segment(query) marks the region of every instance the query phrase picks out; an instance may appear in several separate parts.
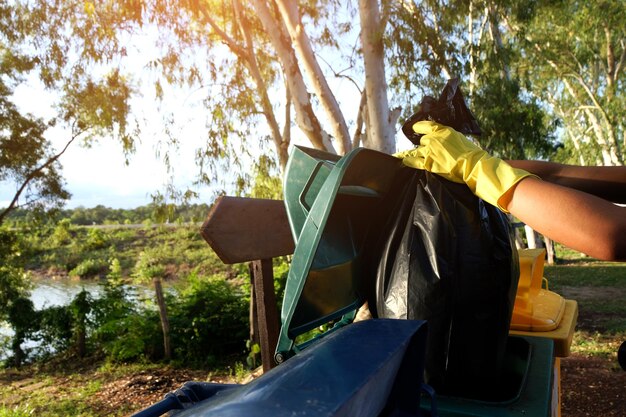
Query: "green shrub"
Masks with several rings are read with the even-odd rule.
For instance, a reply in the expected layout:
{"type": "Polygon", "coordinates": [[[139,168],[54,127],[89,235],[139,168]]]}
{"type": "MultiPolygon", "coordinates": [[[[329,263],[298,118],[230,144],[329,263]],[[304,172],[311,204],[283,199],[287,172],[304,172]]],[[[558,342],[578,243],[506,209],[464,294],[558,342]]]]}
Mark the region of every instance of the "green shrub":
{"type": "Polygon", "coordinates": [[[133,312],[124,317],[117,320],[112,320],[105,323],[96,330],[96,339],[103,352],[108,360],[114,362],[121,362],[136,361],[145,358],[150,358],[155,359],[161,356],[159,348],[162,344],[159,338],[160,334],[159,323],[157,315],[144,311],[139,313],[133,312]]]}
{"type": "Polygon", "coordinates": [[[64,219],[59,221],[50,237],[50,242],[52,245],[57,247],[66,244],[70,243],[72,240],[72,235],[70,231],[71,227],[71,223],[70,219],[64,219]]]}
{"type": "Polygon", "coordinates": [[[103,259],[98,259],[90,258],[82,261],[71,270],[69,272],[69,276],[77,276],[81,278],[93,277],[105,273],[108,269],[108,262],[103,259]]]}
{"type": "Polygon", "coordinates": [[[109,241],[108,237],[101,229],[95,228],[89,228],[86,239],[83,243],[84,249],[89,250],[93,250],[105,248],[109,245],[109,241]]]}
{"type": "Polygon", "coordinates": [[[172,345],[175,350],[175,358],[189,364],[209,364],[213,357],[223,357],[224,355],[241,354],[245,351],[245,342],[249,337],[248,313],[249,303],[248,296],[241,293],[221,277],[217,276],[202,278],[192,273],[189,278],[190,285],[178,294],[169,296],[168,305],[170,309],[170,321],[172,345]]]}
{"type": "Polygon", "coordinates": [[[68,306],[51,306],[40,311],[40,329],[37,338],[45,351],[43,354],[50,352],[62,352],[67,350],[71,346],[72,334],[72,316],[68,306]]]}

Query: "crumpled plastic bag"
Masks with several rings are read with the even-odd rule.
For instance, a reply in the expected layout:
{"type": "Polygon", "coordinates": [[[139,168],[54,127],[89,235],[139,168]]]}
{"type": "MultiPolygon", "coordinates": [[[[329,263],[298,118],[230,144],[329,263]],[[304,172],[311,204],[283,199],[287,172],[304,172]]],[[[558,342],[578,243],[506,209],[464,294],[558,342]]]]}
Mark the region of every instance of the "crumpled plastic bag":
{"type": "Polygon", "coordinates": [[[441,94],[438,100],[426,95],[420,103],[419,110],[408,119],[402,126],[402,131],[409,140],[416,145],[420,145],[420,140],[423,135],[414,132],[412,127],[417,121],[430,120],[451,127],[461,133],[467,134],[480,135],[481,131],[477,121],[467,106],[459,86],[460,82],[458,78],[453,78],[448,81],[441,94]]]}
{"type": "Polygon", "coordinates": [[[425,171],[416,170],[414,175],[398,196],[398,205],[383,227],[387,231],[376,245],[379,252],[375,289],[376,306],[369,305],[375,317],[428,320],[429,333],[427,344],[425,379],[439,393],[469,398],[488,400],[490,395],[497,396],[502,380],[502,370],[509,327],[519,275],[518,259],[508,220],[497,208],[480,200],[464,185],[451,182],[425,171]]]}

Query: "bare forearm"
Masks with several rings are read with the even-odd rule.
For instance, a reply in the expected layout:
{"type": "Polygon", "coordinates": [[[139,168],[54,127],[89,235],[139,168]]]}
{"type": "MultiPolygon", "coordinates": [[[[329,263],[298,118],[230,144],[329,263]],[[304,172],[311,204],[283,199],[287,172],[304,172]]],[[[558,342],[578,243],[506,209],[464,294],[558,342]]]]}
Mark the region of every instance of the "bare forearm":
{"type": "Polygon", "coordinates": [[[522,169],[537,175],[545,181],[571,188],[587,193],[592,194],[609,201],[617,203],[626,203],[626,166],[591,167],[567,165],[549,162],[539,161],[512,160],[507,162],[514,167],[522,169]]]}
{"type": "Polygon", "coordinates": [[[610,260],[626,260],[626,208],[618,206],[595,196],[534,178],[526,178],[519,182],[509,194],[510,198],[506,207],[512,214],[541,233],[567,246],[599,259],[610,260]]]}

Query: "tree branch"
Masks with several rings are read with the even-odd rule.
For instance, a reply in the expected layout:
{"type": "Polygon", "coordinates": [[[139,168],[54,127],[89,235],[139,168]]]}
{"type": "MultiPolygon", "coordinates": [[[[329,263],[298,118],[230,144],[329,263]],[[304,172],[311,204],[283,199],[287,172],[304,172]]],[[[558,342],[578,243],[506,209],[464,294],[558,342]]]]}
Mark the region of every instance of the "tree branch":
{"type": "Polygon", "coordinates": [[[348,151],[351,144],[347,125],[335,96],[329,86],[316,58],[311,45],[310,40],[302,24],[297,4],[295,0],[276,0],[280,13],[293,43],[294,47],[302,61],[311,82],[312,87],[319,99],[329,121],[331,126],[330,130],[334,135],[338,145],[339,151],[342,154],[348,151]]]}
{"type": "Polygon", "coordinates": [[[622,48],[622,54],[621,52],[620,58],[615,68],[615,78],[617,79],[619,76],[626,61],[626,41],[623,37],[620,41],[620,44],[622,48]]]}
{"type": "Polygon", "coordinates": [[[60,158],[66,151],[72,143],[78,136],[84,132],[84,130],[72,136],[72,138],[66,143],[64,147],[61,151],[50,158],[44,163],[29,173],[15,194],[14,197],[8,207],[3,210],[0,214],[0,224],[2,224],[6,217],[16,206],[19,199],[21,195],[28,185],[37,175],[50,166],[60,158]]]}
{"type": "Polygon", "coordinates": [[[284,139],[280,132],[280,128],[275,116],[268,93],[267,86],[262,76],[255,54],[253,40],[248,28],[249,27],[242,12],[240,4],[238,0],[233,0],[233,6],[238,23],[246,42],[245,49],[247,66],[255,82],[257,92],[260,96],[261,106],[266,119],[272,133],[272,138],[278,155],[279,163],[282,170],[286,165],[288,156],[287,151],[283,146],[284,139]]]}
{"type": "Polygon", "coordinates": [[[224,42],[232,51],[246,61],[248,59],[246,49],[241,45],[218,26],[211,16],[211,13],[207,9],[206,0],[198,4],[198,9],[206,23],[208,23],[218,36],[220,36],[224,42]]]}
{"type": "Polygon", "coordinates": [[[366,111],[366,107],[367,97],[365,89],[361,90],[361,97],[357,115],[355,132],[352,141],[352,147],[353,149],[361,145],[362,140],[364,120],[364,112],[366,111]]]}

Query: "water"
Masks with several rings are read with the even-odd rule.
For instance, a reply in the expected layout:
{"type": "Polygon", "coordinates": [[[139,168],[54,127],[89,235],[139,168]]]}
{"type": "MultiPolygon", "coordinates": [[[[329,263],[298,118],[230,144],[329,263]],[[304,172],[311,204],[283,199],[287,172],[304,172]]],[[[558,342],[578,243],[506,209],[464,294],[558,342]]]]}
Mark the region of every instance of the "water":
{"type": "MultiPolygon", "coordinates": [[[[70,279],[47,279],[43,278],[34,280],[30,296],[36,310],[40,310],[48,307],[68,305],[74,298],[79,293],[84,289],[94,298],[98,298],[102,293],[102,288],[97,281],[81,281],[70,279]]],[[[8,338],[12,337],[14,333],[11,328],[4,323],[0,322],[0,343],[8,338]]],[[[28,340],[21,347],[28,349],[38,347],[37,342],[28,340]]],[[[137,292],[148,295],[150,289],[147,287],[139,287],[137,292]]],[[[0,349],[0,360],[4,359],[6,353],[0,349]]]]}
{"type": "Polygon", "coordinates": [[[74,297],[84,289],[91,294],[93,298],[98,298],[103,291],[97,281],[80,281],[68,279],[56,279],[54,280],[46,279],[35,280],[33,289],[30,296],[36,310],[54,306],[61,306],[69,304],[74,297]]]}

